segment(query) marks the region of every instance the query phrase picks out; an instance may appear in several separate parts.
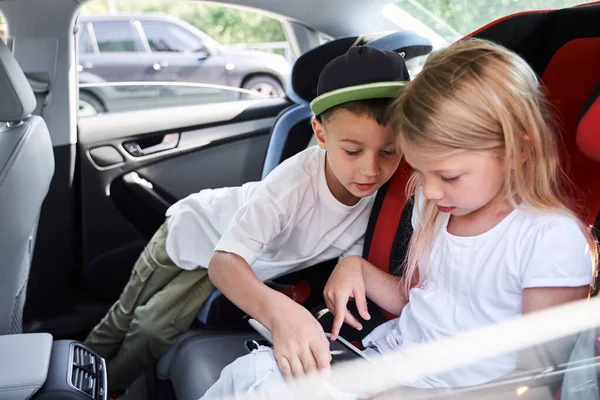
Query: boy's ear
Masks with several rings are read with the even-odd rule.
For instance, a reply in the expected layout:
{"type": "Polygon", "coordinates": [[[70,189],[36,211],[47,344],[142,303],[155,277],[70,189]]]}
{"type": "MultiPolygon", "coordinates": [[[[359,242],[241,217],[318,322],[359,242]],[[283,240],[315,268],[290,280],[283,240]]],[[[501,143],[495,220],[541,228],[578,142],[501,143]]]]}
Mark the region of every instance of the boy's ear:
{"type": "Polygon", "coordinates": [[[312,122],[312,128],[317,142],[319,146],[323,149],[325,149],[326,141],[325,129],[323,123],[318,119],[313,117],[312,122]]]}

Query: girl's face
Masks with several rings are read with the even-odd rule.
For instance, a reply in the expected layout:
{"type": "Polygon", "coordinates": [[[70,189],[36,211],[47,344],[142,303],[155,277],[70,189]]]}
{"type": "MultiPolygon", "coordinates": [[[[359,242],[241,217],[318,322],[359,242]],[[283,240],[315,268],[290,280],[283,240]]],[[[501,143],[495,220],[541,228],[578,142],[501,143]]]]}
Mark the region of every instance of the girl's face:
{"type": "Polygon", "coordinates": [[[504,184],[505,170],[502,157],[493,154],[468,151],[437,160],[418,158],[418,151],[413,154],[405,154],[406,160],[417,172],[419,176],[419,180],[425,198],[434,202],[441,212],[449,213],[455,216],[465,216],[477,211],[497,200],[504,200],[504,184]]]}

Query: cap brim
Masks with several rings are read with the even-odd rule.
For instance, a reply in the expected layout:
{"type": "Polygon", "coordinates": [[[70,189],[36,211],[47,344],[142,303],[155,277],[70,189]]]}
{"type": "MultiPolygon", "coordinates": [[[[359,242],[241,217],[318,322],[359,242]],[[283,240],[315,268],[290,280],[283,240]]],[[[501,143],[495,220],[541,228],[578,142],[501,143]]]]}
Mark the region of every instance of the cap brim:
{"type": "Polygon", "coordinates": [[[311,109],[314,114],[318,115],[335,106],[345,103],[353,101],[380,98],[392,98],[397,96],[403,89],[407,82],[399,81],[394,81],[390,82],[379,82],[343,88],[326,93],[314,99],[310,104],[311,109]]]}

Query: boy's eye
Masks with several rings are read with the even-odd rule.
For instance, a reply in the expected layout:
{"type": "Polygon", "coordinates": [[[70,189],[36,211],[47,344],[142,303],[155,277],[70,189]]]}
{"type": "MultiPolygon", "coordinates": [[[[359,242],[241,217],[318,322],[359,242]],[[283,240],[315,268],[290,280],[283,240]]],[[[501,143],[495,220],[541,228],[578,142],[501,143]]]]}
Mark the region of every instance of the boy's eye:
{"type": "Polygon", "coordinates": [[[442,176],[441,179],[445,182],[454,182],[458,180],[459,178],[459,176],[451,177],[446,177],[442,176]]]}
{"type": "Polygon", "coordinates": [[[360,152],[360,150],[355,151],[345,150],[344,150],[347,155],[350,156],[357,156],[360,152]]]}

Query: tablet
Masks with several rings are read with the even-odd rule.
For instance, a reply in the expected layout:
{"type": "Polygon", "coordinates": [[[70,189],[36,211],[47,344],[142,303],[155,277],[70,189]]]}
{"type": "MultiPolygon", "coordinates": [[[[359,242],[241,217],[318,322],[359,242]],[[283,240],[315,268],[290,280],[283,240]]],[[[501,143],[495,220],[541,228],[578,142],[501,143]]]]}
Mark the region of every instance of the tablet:
{"type": "Polygon", "coordinates": [[[332,357],[332,364],[340,362],[353,360],[361,357],[367,359],[369,358],[365,353],[339,335],[336,340],[331,340],[331,333],[325,333],[330,343],[330,350],[332,357]]]}
{"type": "MultiPolygon", "coordinates": [[[[325,333],[330,343],[330,350],[332,357],[332,364],[345,361],[349,361],[361,357],[366,359],[370,358],[365,353],[340,336],[335,340],[331,340],[331,333],[325,333]]],[[[249,319],[249,324],[263,337],[272,344],[273,340],[271,332],[259,322],[254,319],[249,319]]]]}

